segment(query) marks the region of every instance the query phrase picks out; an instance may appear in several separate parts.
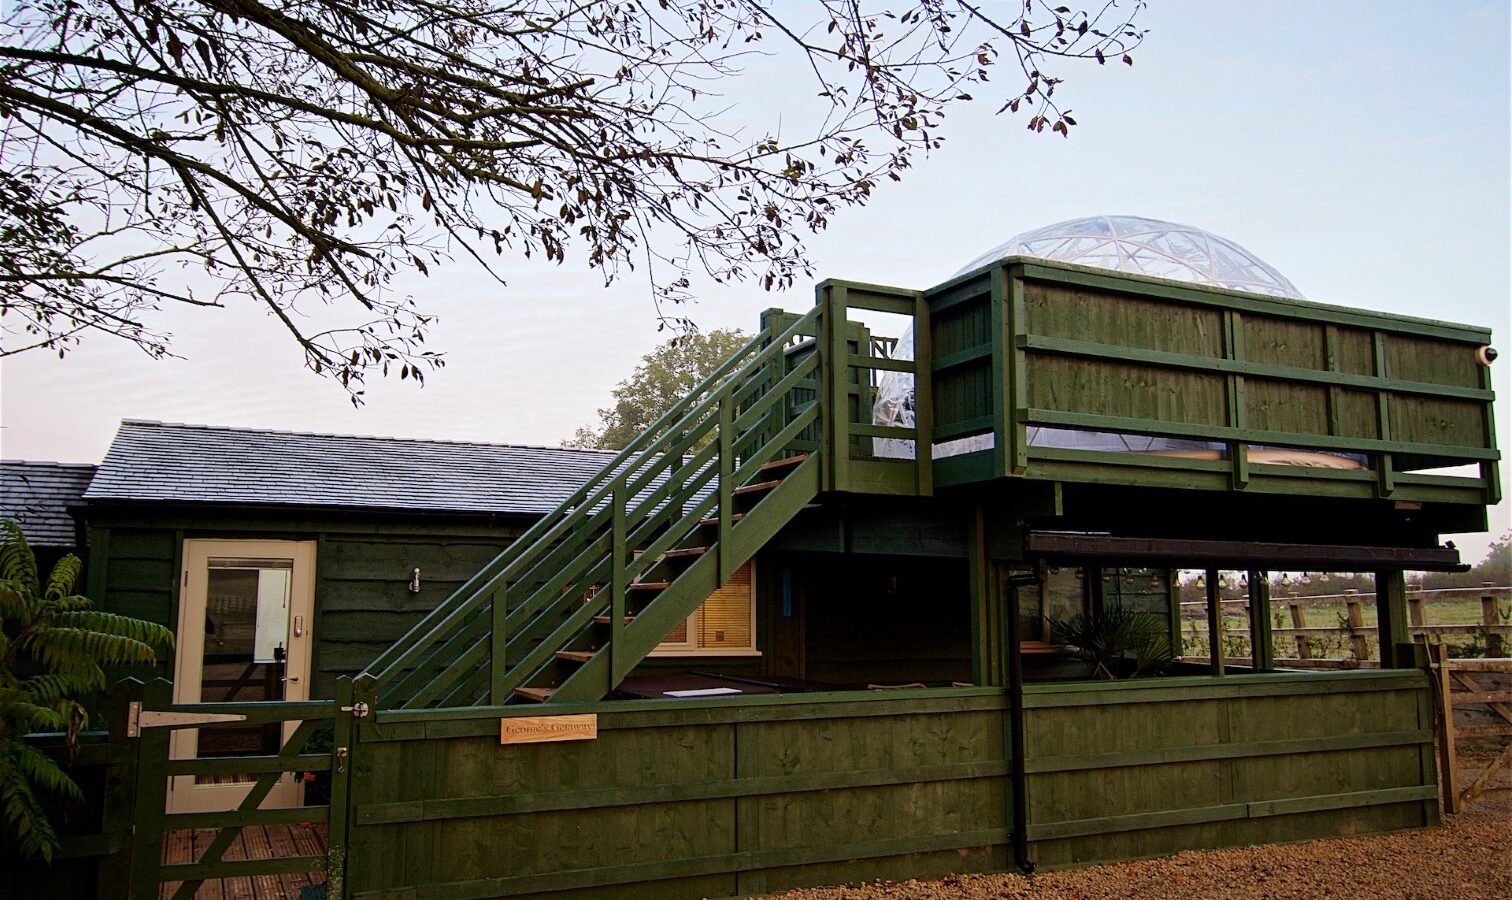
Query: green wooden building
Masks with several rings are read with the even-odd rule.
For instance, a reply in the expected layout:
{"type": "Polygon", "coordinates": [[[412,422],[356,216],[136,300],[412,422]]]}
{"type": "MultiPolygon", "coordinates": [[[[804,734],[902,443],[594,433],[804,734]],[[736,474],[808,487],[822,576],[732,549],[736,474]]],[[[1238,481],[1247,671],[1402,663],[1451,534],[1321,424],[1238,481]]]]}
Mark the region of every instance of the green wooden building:
{"type": "Polygon", "coordinates": [[[93,596],[181,629],[173,681],[116,698],[130,762],[115,776],[136,837],[101,857],[102,881],[153,896],[159,883],[300,866],[326,868],[332,895],[359,897],[730,896],[811,884],[1076,864],[1214,847],[1420,827],[1438,822],[1429,685],[1407,631],[1403,571],[1459,567],[1440,535],[1485,529],[1485,508],[1501,499],[1485,329],[1007,255],[927,290],[825,281],[807,313],[768,311],[751,343],[617,455],[127,423],[83,498],[93,596]],[[1170,667],[1159,678],[1093,680],[1048,642],[1047,619],[1133,607],[1159,615],[1179,640],[1174,570],[1242,571],[1258,593],[1272,570],[1362,571],[1376,574],[1381,668],[1320,673],[1276,670],[1257,593],[1252,659],[1170,667]],[[223,846],[190,865],[160,865],[163,829],[323,821],[331,853],[274,864],[219,861],[223,846]],[[911,414],[901,423],[874,415],[876,397],[904,384],[911,414]],[[329,771],[330,799],[319,803],[281,772],[329,771]],[[1123,447],[1055,438],[1118,435],[1123,447]],[[907,328],[910,359],[889,341],[907,328]]]}

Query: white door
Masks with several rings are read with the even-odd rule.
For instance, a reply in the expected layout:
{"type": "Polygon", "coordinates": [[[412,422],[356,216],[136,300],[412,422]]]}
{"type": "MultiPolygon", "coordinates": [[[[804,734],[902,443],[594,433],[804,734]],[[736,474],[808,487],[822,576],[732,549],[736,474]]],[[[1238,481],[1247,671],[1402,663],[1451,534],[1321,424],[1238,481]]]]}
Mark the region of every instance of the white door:
{"type": "MultiPolygon", "coordinates": [[[[315,542],[190,540],[185,542],[173,698],[178,704],[294,700],[308,699],[314,576],[315,542]]],[[[276,754],[298,722],[262,725],[219,725],[173,732],[170,752],[175,759],[276,754]]],[[[168,812],[222,811],[234,808],[244,800],[255,776],[245,775],[174,776],[169,783],[168,812]]],[[[287,772],[264,800],[260,808],[279,808],[301,805],[303,784],[287,772]]]]}

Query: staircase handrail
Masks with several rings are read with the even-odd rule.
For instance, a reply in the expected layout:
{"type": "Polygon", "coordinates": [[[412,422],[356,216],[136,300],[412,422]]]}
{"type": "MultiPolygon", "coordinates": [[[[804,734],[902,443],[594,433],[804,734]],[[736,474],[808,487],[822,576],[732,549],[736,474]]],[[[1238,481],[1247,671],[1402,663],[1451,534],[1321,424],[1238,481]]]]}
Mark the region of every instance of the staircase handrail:
{"type": "Polygon", "coordinates": [[[566,534],[570,527],[587,523],[606,511],[600,508],[619,480],[665,454],[654,445],[716,411],[722,398],[733,393],[737,383],[742,387],[793,339],[817,322],[821,311],[817,306],[774,337],[766,328],[712,372],[577,490],[507,547],[363,670],[383,687],[429,650],[439,634],[446,634],[483,608],[483,602],[498,583],[518,574],[521,567],[566,534]]]}

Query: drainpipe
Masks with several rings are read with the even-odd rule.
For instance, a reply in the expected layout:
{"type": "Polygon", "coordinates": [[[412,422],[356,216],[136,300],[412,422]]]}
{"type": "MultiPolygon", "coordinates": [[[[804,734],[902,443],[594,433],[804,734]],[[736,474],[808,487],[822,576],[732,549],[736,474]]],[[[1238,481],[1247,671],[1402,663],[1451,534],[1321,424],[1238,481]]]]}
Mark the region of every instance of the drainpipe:
{"type": "Polygon", "coordinates": [[[1035,572],[1008,576],[1005,580],[1008,588],[1006,623],[1009,667],[1008,676],[1009,713],[1012,725],[1011,756],[1011,779],[1013,819],[1012,828],[1013,849],[1016,865],[1025,874],[1032,874],[1037,866],[1029,856],[1027,802],[1027,780],[1025,755],[1022,656],[1020,642],[1019,588],[1039,585],[1042,579],[1042,563],[1035,572]]]}

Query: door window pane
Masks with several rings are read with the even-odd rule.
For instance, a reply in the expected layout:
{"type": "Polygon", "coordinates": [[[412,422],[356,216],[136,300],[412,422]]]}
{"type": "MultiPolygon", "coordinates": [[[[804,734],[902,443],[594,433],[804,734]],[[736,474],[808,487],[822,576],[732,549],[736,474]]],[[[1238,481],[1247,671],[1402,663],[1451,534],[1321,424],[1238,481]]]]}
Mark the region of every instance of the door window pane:
{"type": "MultiPolygon", "coordinates": [[[[284,700],[292,568],[292,560],[211,559],[209,563],[200,700],[207,703],[284,700]]],[[[275,754],[281,745],[279,724],[255,725],[206,727],[198,730],[198,755],[202,757],[275,754]]],[[[197,783],[250,780],[250,776],[242,777],[200,776],[197,783]]]]}

